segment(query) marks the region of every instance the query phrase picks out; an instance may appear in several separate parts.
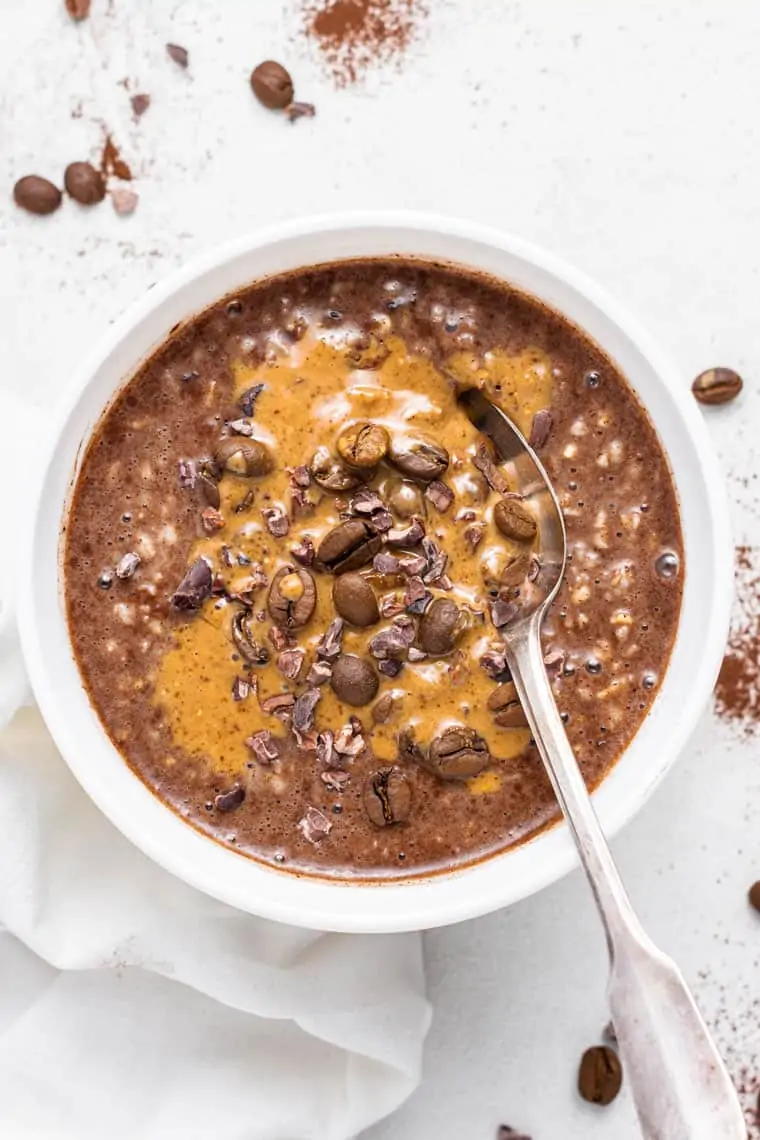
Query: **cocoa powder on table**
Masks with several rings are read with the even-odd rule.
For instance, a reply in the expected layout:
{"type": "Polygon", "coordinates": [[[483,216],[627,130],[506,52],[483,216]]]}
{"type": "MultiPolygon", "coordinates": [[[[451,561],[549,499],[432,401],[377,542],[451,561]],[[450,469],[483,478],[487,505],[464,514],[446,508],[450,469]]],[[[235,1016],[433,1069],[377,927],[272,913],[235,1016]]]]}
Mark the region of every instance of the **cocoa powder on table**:
{"type": "Polygon", "coordinates": [[[305,32],[321,53],[337,87],[346,87],[359,81],[366,70],[374,65],[400,63],[412,42],[418,37],[422,23],[428,15],[427,5],[421,0],[305,0],[303,11],[305,32]]]}
{"type": "Polygon", "coordinates": [[[715,707],[721,719],[732,723],[747,735],[755,735],[760,727],[760,551],[750,546],[739,546],[736,550],[735,578],[737,589],[736,609],[728,644],[715,689],[715,707]]]}

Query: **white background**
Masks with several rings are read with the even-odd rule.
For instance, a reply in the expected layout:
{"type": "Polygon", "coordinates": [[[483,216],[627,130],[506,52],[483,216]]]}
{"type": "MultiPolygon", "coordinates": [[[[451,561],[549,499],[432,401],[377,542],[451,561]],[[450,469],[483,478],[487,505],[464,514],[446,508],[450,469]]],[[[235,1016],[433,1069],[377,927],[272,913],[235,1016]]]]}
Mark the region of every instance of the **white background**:
{"type": "MultiPolygon", "coordinates": [[[[156,279],[223,239],[271,221],[324,210],[372,206],[426,207],[495,224],[545,244],[596,278],[636,313],[680,364],[685,382],[713,363],[735,366],[748,380],[740,405],[707,413],[730,483],[737,540],[760,540],[756,486],[760,355],[760,7],[741,0],[530,0],[428,0],[432,12],[402,71],[378,70],[359,88],[335,91],[316,52],[299,36],[298,4],[273,0],[93,0],[92,20],[72,26],[60,0],[0,0],[0,288],[3,303],[1,382],[29,396],[42,416],[88,343],[156,279]],[[50,219],[34,219],[15,210],[9,197],[15,178],[34,171],[60,181],[67,162],[97,155],[106,123],[136,173],[141,203],[133,218],[118,219],[107,202],[88,213],[69,203],[50,219]],[[317,119],[291,125],[255,105],[246,82],[252,65],[270,56],[290,65],[300,98],[317,103],[317,119]],[[154,100],[141,122],[132,121],[124,79],[154,100]],[[167,39],[188,47],[192,66],[183,74],[164,54],[167,39]]],[[[423,1085],[403,1110],[371,1132],[372,1140],[492,1140],[501,1120],[540,1140],[634,1140],[638,1133],[626,1096],[604,1111],[579,1104],[573,1090],[578,1055],[606,1022],[604,942],[583,881],[577,875],[508,912],[427,936],[430,994],[436,1008],[423,1085]]],[[[684,759],[614,847],[636,905],[651,934],[683,964],[736,1074],[760,1084],[760,920],[746,907],[745,890],[760,874],[760,746],[707,715],[684,759]]],[[[34,462],[34,426],[30,419],[30,462],[34,462]]]]}

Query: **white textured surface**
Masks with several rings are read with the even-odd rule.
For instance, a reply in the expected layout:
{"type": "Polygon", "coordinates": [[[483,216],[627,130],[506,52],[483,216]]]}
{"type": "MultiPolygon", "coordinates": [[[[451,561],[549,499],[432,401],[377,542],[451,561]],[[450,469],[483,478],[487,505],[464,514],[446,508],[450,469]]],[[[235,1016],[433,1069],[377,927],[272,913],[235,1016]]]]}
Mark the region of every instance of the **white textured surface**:
{"type": "MultiPolygon", "coordinates": [[[[297,7],[276,0],[94,1],[90,24],[73,27],[58,0],[5,1],[0,36],[0,280],[4,355],[2,381],[31,394],[44,410],[84,346],[156,278],[219,240],[280,217],[350,206],[430,207],[503,226],[549,246],[596,277],[636,312],[683,367],[684,383],[709,364],[732,364],[746,375],[749,388],[739,406],[709,415],[731,481],[737,538],[760,541],[755,426],[760,412],[758,314],[760,155],[758,140],[760,9],[739,0],[640,0],[632,6],[598,0],[434,1],[423,39],[402,73],[378,73],[361,90],[333,91],[316,56],[294,39],[297,7]],[[21,216],[8,200],[13,180],[33,170],[59,180],[66,162],[96,154],[105,121],[139,175],[140,207],[132,219],[118,219],[107,204],[87,214],[69,204],[49,220],[21,216]],[[246,85],[250,66],[269,55],[292,65],[300,97],[317,103],[318,118],[291,126],[255,106],[246,85]],[[122,78],[153,96],[153,105],[138,125],[131,120],[122,78]],[[189,47],[192,67],[185,75],[164,57],[166,39],[189,47]]],[[[500,1119],[531,1132],[536,1140],[634,1140],[638,1133],[625,1097],[604,1112],[581,1106],[572,1094],[576,1059],[605,1023],[603,942],[583,883],[578,875],[508,912],[427,937],[431,995],[438,1011],[429,1044],[425,1083],[406,1108],[372,1132],[373,1140],[491,1140],[500,1119]]],[[[760,875],[760,766],[757,743],[738,739],[707,715],[694,746],[615,847],[636,904],[651,933],[682,963],[737,1070],[746,1064],[760,1080],[760,1018],[756,1008],[760,926],[745,904],[745,888],[760,875]]]]}

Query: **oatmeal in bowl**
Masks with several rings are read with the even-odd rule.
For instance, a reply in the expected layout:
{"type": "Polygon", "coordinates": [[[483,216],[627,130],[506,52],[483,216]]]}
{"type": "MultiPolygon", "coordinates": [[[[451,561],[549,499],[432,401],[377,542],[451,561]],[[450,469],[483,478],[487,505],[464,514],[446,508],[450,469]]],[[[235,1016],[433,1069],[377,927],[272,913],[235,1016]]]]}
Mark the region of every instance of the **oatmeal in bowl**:
{"type": "MultiPolygon", "coordinates": [[[[85,437],[68,496],[60,496],[60,636],[69,645],[65,687],[78,707],[78,740],[95,739],[106,762],[82,780],[111,817],[157,859],[221,898],[273,917],[336,929],[399,929],[448,921],[500,905],[555,877],[571,860],[559,812],[509,674],[500,634],[520,586],[542,574],[535,518],[455,399],[462,388],[478,386],[515,421],[538,452],[560,498],[568,534],[568,569],[543,631],[544,660],[568,736],[605,820],[604,797],[612,791],[619,821],[662,773],[652,758],[652,730],[680,655],[711,646],[690,684],[681,677],[683,708],[707,692],[723,613],[720,606],[686,644],[683,614],[724,588],[722,551],[693,567],[690,542],[697,500],[686,502],[666,434],[687,452],[696,425],[662,398],[664,432],[640,382],[662,385],[658,370],[606,330],[583,295],[577,311],[551,287],[523,271],[524,258],[504,251],[504,263],[426,230],[361,237],[313,242],[312,267],[274,242],[258,273],[247,253],[193,281],[194,306],[176,290],[151,309],[140,357],[115,381],[122,359],[101,370],[111,387],[65,437],[60,454],[85,437]]],[[[719,512],[708,509],[702,540],[720,529],[719,512]]],[[[704,472],[704,453],[695,448],[683,467],[704,472]]]]}

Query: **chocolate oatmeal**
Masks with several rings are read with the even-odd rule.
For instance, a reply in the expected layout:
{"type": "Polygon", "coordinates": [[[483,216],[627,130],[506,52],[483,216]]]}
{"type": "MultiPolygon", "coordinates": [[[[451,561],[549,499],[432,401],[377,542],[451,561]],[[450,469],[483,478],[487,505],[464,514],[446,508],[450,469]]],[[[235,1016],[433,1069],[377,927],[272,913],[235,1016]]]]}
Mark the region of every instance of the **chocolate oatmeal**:
{"type": "Polygon", "coordinates": [[[545,660],[570,741],[591,788],[608,772],[647,714],[668,661],[681,601],[682,546],[675,492],[656,434],[619,371],[599,349],[559,315],[503,284],[428,263],[387,260],[337,264],[272,279],[226,299],[182,327],[127,384],[95,431],[80,471],[65,535],[64,572],[70,632],[83,680],[104,725],[133,771],[194,827],[254,858],[286,869],[368,877],[408,875],[472,862],[524,839],[558,818],[558,809],[511,682],[499,635],[524,587],[542,571],[534,517],[456,402],[457,388],[478,385],[510,414],[539,451],[563,503],[569,542],[568,573],[544,628],[545,660]]]}

